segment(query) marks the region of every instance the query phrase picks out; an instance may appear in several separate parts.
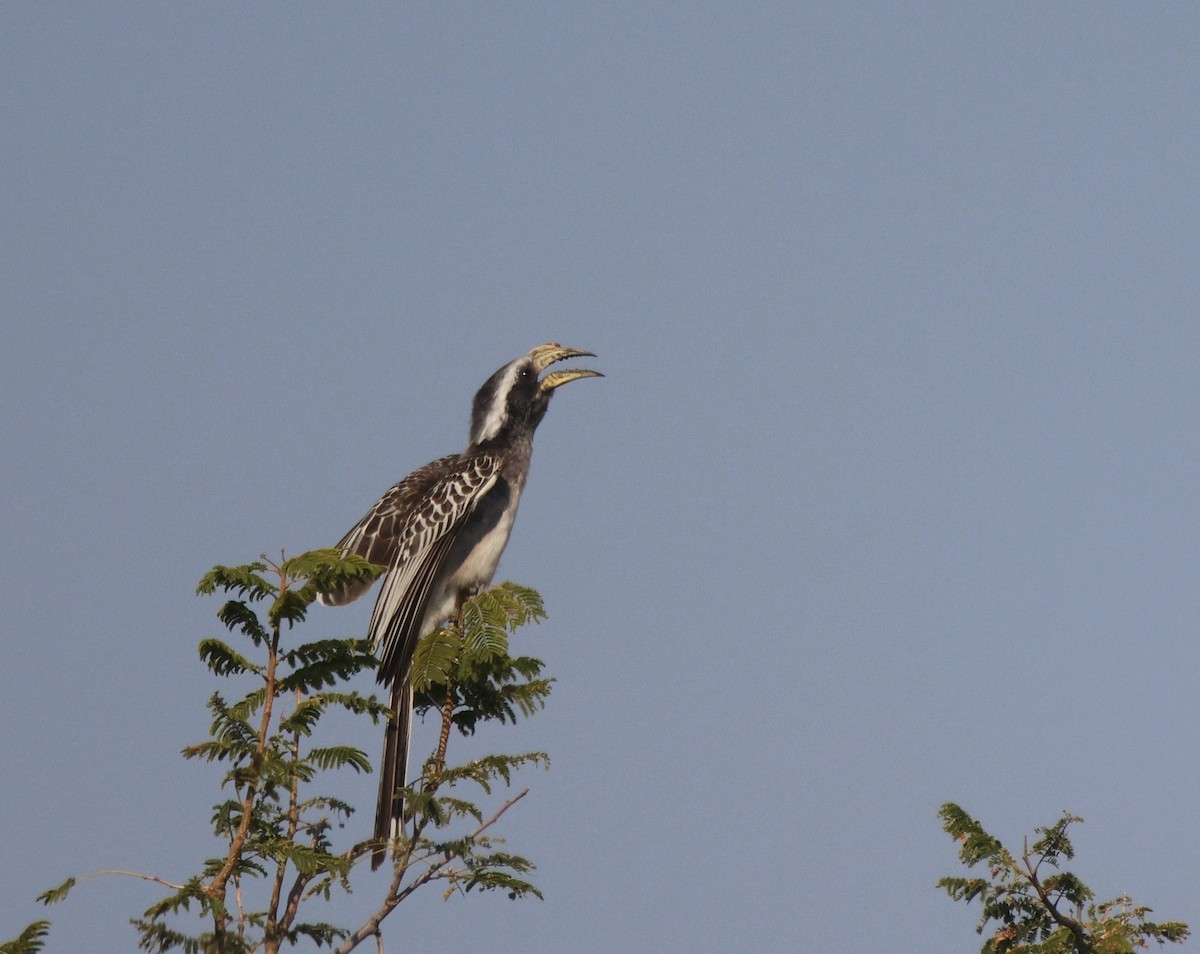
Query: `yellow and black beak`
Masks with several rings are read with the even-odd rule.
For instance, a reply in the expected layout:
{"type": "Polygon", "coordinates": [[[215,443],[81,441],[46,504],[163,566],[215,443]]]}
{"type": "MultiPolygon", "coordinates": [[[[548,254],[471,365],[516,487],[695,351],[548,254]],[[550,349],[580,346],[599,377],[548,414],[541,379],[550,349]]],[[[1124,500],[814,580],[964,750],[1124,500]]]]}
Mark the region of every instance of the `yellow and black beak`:
{"type": "MultiPolygon", "coordinates": [[[[564,347],[556,343],[551,342],[536,347],[528,354],[535,368],[539,373],[552,364],[572,357],[595,356],[592,352],[564,347]]],[[[544,391],[551,391],[571,381],[589,377],[604,377],[600,372],[583,369],[566,369],[553,371],[540,380],[539,387],[544,391]]]]}

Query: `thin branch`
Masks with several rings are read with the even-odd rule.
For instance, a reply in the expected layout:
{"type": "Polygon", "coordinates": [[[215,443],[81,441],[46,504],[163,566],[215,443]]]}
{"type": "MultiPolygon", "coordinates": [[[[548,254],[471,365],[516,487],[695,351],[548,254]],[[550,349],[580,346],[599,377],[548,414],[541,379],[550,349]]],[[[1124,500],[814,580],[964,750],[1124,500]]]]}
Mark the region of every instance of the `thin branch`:
{"type": "MultiPolygon", "coordinates": [[[[204,891],[213,900],[221,898],[226,883],[236,865],[248,836],[253,817],[253,806],[258,790],[259,776],[257,772],[248,783],[242,806],[242,818],[238,829],[231,843],[227,858],[222,868],[204,891]]],[[[260,732],[256,752],[258,766],[260,770],[267,747],[275,693],[275,681],[279,641],[281,636],[280,624],[276,623],[273,628],[266,677],[266,686],[260,732]]],[[[281,586],[280,595],[286,591],[286,579],[281,586]]]]}
{"type": "MultiPolygon", "coordinates": [[[[280,920],[286,930],[290,930],[298,913],[298,908],[302,899],[303,891],[316,876],[318,872],[314,871],[309,873],[298,872],[292,887],[289,892],[284,917],[280,920]]],[[[309,843],[316,850],[319,841],[320,835],[318,830],[314,830],[309,843]]]]}
{"type": "Polygon", "coordinates": [[[233,878],[236,904],[238,913],[238,928],[237,933],[239,938],[244,940],[247,920],[244,904],[241,879],[237,874],[233,878]]]}
{"type": "MultiPolygon", "coordinates": [[[[277,869],[273,881],[270,901],[267,913],[267,938],[275,938],[290,929],[296,910],[292,903],[293,897],[297,900],[302,886],[298,877],[281,918],[279,911],[284,882],[287,872],[287,860],[277,862],[277,869]]],[[[287,840],[294,843],[299,826],[299,779],[294,770],[289,780],[289,797],[287,815],[287,840]]],[[[297,728],[292,735],[290,755],[294,766],[300,759],[300,732],[297,728]]],[[[296,709],[303,701],[302,691],[298,688],[294,692],[296,709]]]]}
{"type": "Polygon", "coordinates": [[[445,764],[446,754],[452,726],[455,703],[455,675],[462,653],[463,636],[462,629],[462,610],[461,605],[455,616],[453,625],[459,649],[447,671],[445,688],[446,694],[441,715],[442,721],[431,783],[429,789],[431,793],[438,789],[445,764]]]}
{"type": "Polygon", "coordinates": [[[1022,856],[1026,869],[1025,874],[1034,890],[1054,921],[1069,930],[1074,938],[1078,954],[1094,954],[1094,948],[1089,934],[1081,922],[1059,911],[1055,903],[1050,897],[1037,876],[1037,870],[1040,865],[1031,865],[1027,842],[1022,856]]]}
{"type": "MultiPolygon", "coordinates": [[[[435,863],[431,863],[429,869],[394,896],[393,908],[410,895],[421,885],[445,876],[441,871],[454,860],[452,855],[447,854],[435,863]]],[[[497,822],[500,817],[513,805],[527,794],[530,789],[525,789],[504,803],[491,817],[483,822],[466,837],[472,841],[497,822]]]]}
{"type": "MultiPolygon", "coordinates": [[[[455,685],[453,666],[446,679],[446,696],[441,715],[442,721],[437,750],[432,790],[436,790],[440,781],[445,765],[446,755],[453,719],[455,704],[455,685]]],[[[459,662],[456,657],[454,667],[459,662]]]]}
{"type": "MultiPolygon", "coordinates": [[[[364,940],[373,936],[377,938],[382,949],[380,926],[382,922],[396,907],[419,887],[446,875],[440,872],[453,861],[453,856],[445,855],[401,890],[400,885],[411,861],[414,838],[403,861],[396,864],[394,876],[388,894],[380,908],[356,931],[344,940],[334,954],[348,954],[364,940]]],[[[527,794],[530,789],[524,789],[507,801],[490,817],[478,825],[469,835],[468,839],[475,839],[492,826],[515,804],[527,794]]]]}
{"type": "Polygon", "coordinates": [[[77,879],[75,884],[79,884],[96,877],[112,875],[131,877],[159,884],[177,891],[183,890],[186,885],[174,883],[160,877],[140,872],[120,869],[106,869],[89,873],[77,879]]]}

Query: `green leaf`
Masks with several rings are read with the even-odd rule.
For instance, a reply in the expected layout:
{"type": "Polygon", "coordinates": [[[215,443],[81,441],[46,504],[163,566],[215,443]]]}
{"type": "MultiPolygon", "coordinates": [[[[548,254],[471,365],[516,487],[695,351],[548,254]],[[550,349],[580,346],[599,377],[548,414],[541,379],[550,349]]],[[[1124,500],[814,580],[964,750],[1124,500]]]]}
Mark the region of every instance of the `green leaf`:
{"type": "Polygon", "coordinates": [[[236,703],[229,706],[225,711],[227,717],[247,724],[251,718],[262,710],[266,697],[266,689],[264,685],[253,690],[236,703]]]}
{"type": "Polygon", "coordinates": [[[0,943],[0,954],[35,954],[43,949],[45,939],[48,935],[51,921],[38,920],[30,923],[21,933],[18,937],[6,942],[0,943]]]}
{"type": "Polygon", "coordinates": [[[996,863],[1007,863],[1011,859],[999,841],[987,833],[978,822],[965,813],[960,807],[952,803],[945,803],[939,811],[939,815],[943,820],[943,829],[953,838],[961,843],[960,858],[969,868],[984,860],[990,860],[996,863]]]}
{"type": "Polygon", "coordinates": [[[306,617],[308,607],[316,596],[315,591],[308,599],[302,589],[288,589],[278,595],[271,605],[268,611],[268,620],[273,626],[287,623],[289,628],[299,622],[303,622],[306,617]]]}
{"type": "Polygon", "coordinates": [[[1054,825],[1047,828],[1037,828],[1036,830],[1041,836],[1034,844],[1031,849],[1034,854],[1041,855],[1048,862],[1055,863],[1059,855],[1068,859],[1075,857],[1073,847],[1066,834],[1068,827],[1075,823],[1082,823],[1085,819],[1064,812],[1063,816],[1054,825]]]}
{"type": "Polygon", "coordinates": [[[232,567],[217,565],[202,578],[197,587],[197,594],[210,595],[219,590],[236,593],[242,597],[248,597],[252,601],[257,601],[273,595],[277,592],[277,588],[258,575],[269,568],[266,563],[254,562],[243,566],[232,567]]]}
{"type": "Polygon", "coordinates": [[[348,766],[361,773],[368,773],[372,770],[368,757],[360,750],[347,746],[334,746],[310,749],[307,758],[321,770],[330,770],[348,766]]]}
{"type": "Polygon", "coordinates": [[[418,641],[410,668],[410,679],[415,694],[427,690],[433,685],[445,685],[456,670],[458,657],[462,644],[462,637],[456,628],[448,626],[427,634],[418,641]]]}
{"type": "Polygon", "coordinates": [[[462,799],[438,795],[437,800],[440,806],[440,815],[447,820],[451,820],[459,818],[470,818],[478,824],[483,822],[483,812],[475,803],[462,799]]]}
{"type": "Polygon", "coordinates": [[[946,877],[938,880],[935,886],[945,889],[948,895],[954,900],[970,901],[984,892],[988,884],[986,880],[978,878],[958,878],[946,877]]]}
{"type": "Polygon", "coordinates": [[[159,918],[167,914],[177,914],[181,911],[188,911],[194,902],[199,905],[201,911],[211,910],[210,900],[206,894],[199,878],[193,877],[186,882],[183,887],[152,905],[145,911],[144,917],[152,919],[159,918]]]}
{"type": "Polygon", "coordinates": [[[270,634],[262,624],[257,615],[245,602],[232,600],[225,603],[217,613],[218,618],[230,632],[240,632],[251,640],[255,646],[260,646],[267,642],[270,634]]]}
{"type": "Polygon", "coordinates": [[[373,580],[387,571],[387,566],[372,564],[361,556],[345,553],[335,548],[325,548],[305,552],[296,557],[285,560],[281,565],[281,570],[292,580],[306,580],[306,585],[314,587],[317,593],[330,593],[346,585],[358,584],[373,580]]]}
{"type": "Polygon", "coordinates": [[[442,768],[441,776],[443,781],[452,785],[460,781],[469,781],[475,783],[486,793],[491,793],[493,783],[500,781],[507,785],[511,783],[512,774],[515,769],[527,765],[538,765],[549,769],[549,756],[543,752],[534,752],[521,755],[510,755],[494,754],[481,757],[463,765],[442,768]]]}
{"type": "Polygon", "coordinates": [[[324,712],[324,706],[319,702],[308,698],[298,703],[290,714],[280,722],[279,728],[282,733],[298,733],[306,736],[311,734],[313,728],[324,712]]]}
{"type": "Polygon", "coordinates": [[[518,874],[525,874],[535,869],[534,865],[524,857],[502,852],[496,852],[484,855],[472,855],[467,858],[467,868],[472,873],[463,890],[468,891],[475,889],[483,891],[502,890],[513,900],[529,895],[542,899],[542,893],[529,882],[514,876],[518,874]]]}
{"type": "Polygon", "coordinates": [[[222,677],[243,674],[248,672],[261,673],[262,667],[255,665],[222,641],[210,638],[201,641],[198,648],[200,658],[215,675],[222,677]]]}
{"type": "Polygon", "coordinates": [[[224,745],[229,755],[234,757],[247,756],[256,749],[258,741],[257,732],[246,720],[228,708],[219,694],[215,692],[208,702],[208,706],[214,717],[210,727],[210,733],[214,741],[224,745]]]}
{"type": "Polygon", "coordinates": [[[70,877],[59,886],[49,889],[37,896],[37,900],[44,905],[48,905],[60,902],[65,899],[70,891],[76,883],[76,878],[70,877]]]}
{"type": "Polygon", "coordinates": [[[485,591],[464,604],[461,615],[463,660],[468,664],[488,661],[498,655],[508,656],[508,616],[500,607],[500,601],[493,596],[490,591],[485,591]]]}
{"type": "Polygon", "coordinates": [[[541,597],[535,590],[510,582],[504,582],[484,592],[491,594],[505,614],[510,618],[508,627],[510,632],[531,622],[539,622],[547,617],[541,597]]]}
{"type": "Polygon", "coordinates": [[[300,923],[291,930],[285,933],[284,937],[290,943],[294,945],[302,938],[306,938],[314,943],[316,947],[328,946],[333,947],[334,943],[350,935],[348,930],[324,923],[300,923]]]}
{"type": "Polygon", "coordinates": [[[279,677],[280,692],[311,692],[349,680],[362,671],[373,671],[378,664],[365,640],[334,640],[330,639],[306,644],[281,654],[280,659],[286,666],[293,667],[291,672],[279,677]]]}

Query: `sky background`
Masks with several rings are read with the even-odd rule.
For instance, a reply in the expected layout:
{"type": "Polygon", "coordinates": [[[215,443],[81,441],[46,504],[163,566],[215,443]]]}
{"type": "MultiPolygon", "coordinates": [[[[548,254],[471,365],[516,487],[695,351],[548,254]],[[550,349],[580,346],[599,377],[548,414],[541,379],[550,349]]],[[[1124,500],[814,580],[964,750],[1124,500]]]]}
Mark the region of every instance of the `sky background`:
{"type": "MultiPolygon", "coordinates": [[[[1200,922],[1197,712],[1200,432],[1200,8],[1190,4],[569,4],[5,4],[0,7],[0,317],[2,596],[0,635],[1,940],[46,913],[32,899],[70,874],[118,867],[183,878],[217,848],[206,825],[220,771],[178,757],[205,734],[209,680],[194,647],[221,627],[194,584],[211,565],[333,544],[389,485],[430,458],[463,449],[472,394],[495,368],[547,339],[594,351],[605,378],[564,387],[539,431],[531,478],[500,574],[540,590],[551,617],[518,645],[546,660],[559,682],[546,712],[488,746],[551,752],[553,771],[524,774],[531,793],[504,821],[511,849],[535,859],[545,902],[423,893],[386,922],[387,948],[515,951],[977,951],[977,909],[951,903],[933,883],[962,869],[935,813],[954,799],[1010,844],[1067,809],[1083,816],[1075,871],[1105,898],[1127,891],[1162,918],[1200,922]]],[[[51,954],[135,949],[129,921],[161,895],[153,884],[112,878],[89,881],[49,913],[51,954]]],[[[362,634],[372,601],[315,611],[305,636],[362,634]]],[[[358,923],[383,887],[364,870],[341,920],[358,923]]],[[[339,781],[369,829],[374,777],[339,781]]],[[[364,724],[353,739],[375,759],[382,734],[364,724]]]]}

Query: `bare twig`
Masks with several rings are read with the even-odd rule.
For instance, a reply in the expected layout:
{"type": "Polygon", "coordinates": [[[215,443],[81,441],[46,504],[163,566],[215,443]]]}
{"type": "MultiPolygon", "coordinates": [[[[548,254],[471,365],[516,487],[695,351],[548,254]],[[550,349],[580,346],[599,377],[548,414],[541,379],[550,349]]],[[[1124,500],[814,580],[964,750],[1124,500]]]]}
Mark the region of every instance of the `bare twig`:
{"type": "Polygon", "coordinates": [[[131,877],[155,883],[176,890],[183,890],[185,885],[172,882],[157,876],[135,871],[119,869],[106,869],[89,873],[77,879],[76,884],[98,877],[111,875],[131,877]]]}

